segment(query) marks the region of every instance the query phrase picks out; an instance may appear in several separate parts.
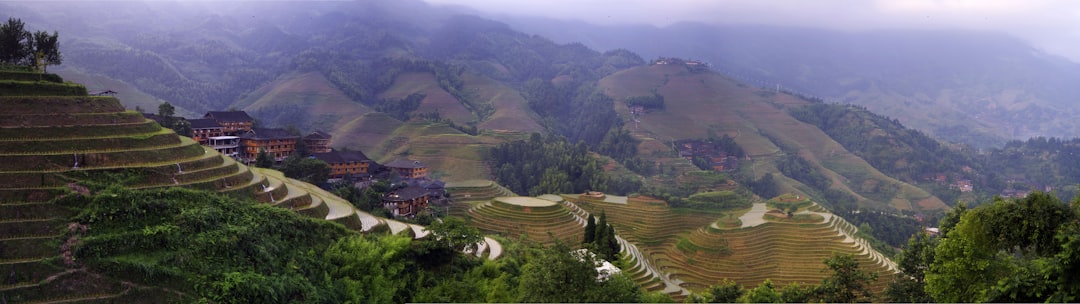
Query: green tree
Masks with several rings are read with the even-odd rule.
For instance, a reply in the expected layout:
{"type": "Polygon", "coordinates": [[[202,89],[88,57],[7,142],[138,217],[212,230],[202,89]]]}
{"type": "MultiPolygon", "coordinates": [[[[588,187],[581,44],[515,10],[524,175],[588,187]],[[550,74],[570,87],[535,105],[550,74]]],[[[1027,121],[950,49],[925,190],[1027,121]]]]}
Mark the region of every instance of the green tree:
{"type": "Polygon", "coordinates": [[[0,25],[0,63],[16,65],[29,63],[32,50],[33,38],[32,34],[24,29],[25,25],[21,19],[9,18],[6,23],[0,25]]]}
{"type": "Polygon", "coordinates": [[[1075,299],[1078,291],[1061,286],[1077,286],[1077,275],[1062,270],[1075,270],[1071,263],[1076,260],[1075,239],[1069,233],[1076,230],[1078,216],[1076,210],[1064,204],[1052,195],[1036,192],[1018,200],[1004,200],[996,197],[991,203],[963,212],[956,224],[940,241],[934,249],[934,259],[926,275],[926,290],[936,301],[955,302],[1042,302],[1051,299],[1075,299]]]}
{"type": "Polygon", "coordinates": [[[614,274],[602,279],[596,269],[599,262],[596,256],[583,250],[572,251],[568,246],[557,241],[554,245],[535,250],[529,254],[528,261],[521,269],[518,288],[521,295],[520,302],[635,302],[646,295],[626,274],[614,274]]]}
{"type": "Polygon", "coordinates": [[[326,260],[337,267],[331,269],[327,275],[344,288],[346,300],[351,303],[384,303],[403,302],[394,298],[398,290],[404,288],[407,282],[402,274],[406,271],[407,263],[405,257],[412,238],[404,236],[382,236],[376,239],[363,236],[354,236],[343,238],[327,248],[323,255],[326,260]]]}
{"type": "Polygon", "coordinates": [[[545,302],[549,303],[582,302],[589,302],[585,298],[589,291],[597,285],[597,272],[595,268],[595,261],[590,254],[572,254],[570,248],[560,242],[549,247],[545,247],[533,253],[528,262],[522,268],[522,274],[519,282],[520,302],[545,302]]]}
{"type": "Polygon", "coordinates": [[[925,231],[912,235],[905,248],[900,254],[896,261],[901,274],[896,275],[884,291],[884,296],[889,302],[906,303],[923,303],[935,301],[925,290],[926,283],[925,278],[926,272],[934,260],[934,249],[935,243],[925,231]]]}
{"type": "Polygon", "coordinates": [[[479,243],[483,241],[483,235],[478,229],[465,223],[462,219],[455,217],[447,217],[439,221],[435,221],[426,228],[432,235],[430,239],[435,245],[449,250],[451,256],[450,263],[452,268],[454,257],[462,252],[474,252],[478,249],[479,243]]]}
{"type": "Polygon", "coordinates": [[[308,157],[304,157],[294,154],[287,158],[282,164],[280,169],[285,176],[307,182],[313,184],[325,183],[329,177],[331,169],[329,165],[324,161],[308,157]]]}
{"type": "Polygon", "coordinates": [[[265,168],[269,168],[273,167],[275,161],[264,149],[260,149],[256,157],[255,162],[255,167],[265,168]]]}
{"type": "Polygon", "coordinates": [[[596,229],[596,220],[594,216],[590,214],[589,216],[584,230],[584,234],[582,244],[588,244],[593,243],[595,239],[596,229]]]}
{"type": "Polygon", "coordinates": [[[160,118],[162,127],[168,128],[180,135],[185,136],[191,136],[192,132],[190,123],[186,120],[175,116],[175,107],[168,102],[166,102],[159,105],[157,114],[160,118]]]}
{"type": "Polygon", "coordinates": [[[792,283],[785,286],[780,290],[781,296],[781,302],[786,303],[805,303],[809,302],[813,299],[815,286],[804,286],[797,283],[792,283]]]}
{"type": "Polygon", "coordinates": [[[826,271],[832,271],[831,275],[824,279],[818,287],[818,296],[821,301],[836,303],[849,303],[870,301],[872,296],[869,286],[878,276],[874,273],[866,273],[859,269],[859,265],[852,254],[836,254],[831,257],[823,261],[828,268],[826,271]]]}
{"type": "Polygon", "coordinates": [[[782,301],[781,293],[777,291],[774,285],[770,279],[767,279],[756,287],[747,291],[743,296],[738,299],[738,302],[745,303],[778,303],[782,301]]]}
{"type": "Polygon", "coordinates": [[[737,283],[726,278],[717,284],[709,287],[704,295],[707,303],[733,303],[739,300],[739,298],[746,294],[746,291],[737,283]]]}
{"type": "Polygon", "coordinates": [[[607,233],[605,233],[605,238],[601,240],[598,244],[598,246],[604,246],[606,255],[603,258],[609,261],[618,261],[618,254],[621,248],[616,237],[617,235],[615,231],[614,226],[609,224],[607,227],[607,233]]]}
{"type": "Polygon", "coordinates": [[[34,63],[41,72],[47,72],[47,65],[57,65],[62,63],[62,55],[59,50],[58,32],[54,31],[51,35],[47,32],[43,31],[38,31],[33,34],[33,48],[32,52],[34,56],[34,63]]]}

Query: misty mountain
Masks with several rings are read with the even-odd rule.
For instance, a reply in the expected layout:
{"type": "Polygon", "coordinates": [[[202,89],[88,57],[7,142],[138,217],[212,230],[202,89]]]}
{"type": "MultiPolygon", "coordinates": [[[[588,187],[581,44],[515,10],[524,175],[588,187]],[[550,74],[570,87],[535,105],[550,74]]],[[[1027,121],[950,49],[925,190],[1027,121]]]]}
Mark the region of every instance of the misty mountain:
{"type": "Polygon", "coordinates": [[[1080,65],[1058,56],[1045,53],[1014,37],[991,32],[909,30],[840,31],[786,27],[741,25],[709,25],[697,23],[680,23],[661,28],[650,26],[600,26],[577,21],[516,17],[503,19],[517,30],[545,36],[562,43],[578,42],[597,49],[626,48],[648,58],[672,56],[706,61],[723,73],[755,85],[786,90],[831,101],[861,105],[947,140],[967,143],[982,147],[999,146],[1006,140],[1036,136],[1080,137],[1080,124],[1073,119],[1078,112],[1071,99],[1080,93],[1080,88],[1071,83],[1080,76],[1080,65]]]}

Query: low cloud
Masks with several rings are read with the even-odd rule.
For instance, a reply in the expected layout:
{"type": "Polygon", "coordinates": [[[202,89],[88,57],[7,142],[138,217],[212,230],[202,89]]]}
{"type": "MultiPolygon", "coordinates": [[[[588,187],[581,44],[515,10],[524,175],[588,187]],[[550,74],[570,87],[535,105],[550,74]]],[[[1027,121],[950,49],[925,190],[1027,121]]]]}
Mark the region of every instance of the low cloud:
{"type": "Polygon", "coordinates": [[[1029,1],[999,0],[820,0],[814,1],[792,0],[673,0],[663,1],[641,0],[426,0],[430,3],[442,5],[447,4],[466,6],[485,13],[498,14],[540,16],[584,21],[599,24],[648,24],[664,26],[678,22],[689,21],[719,24],[755,24],[811,27],[851,31],[879,29],[960,29],[1004,32],[1029,41],[1037,48],[1080,61],[1080,2],[1059,0],[1033,0],[1029,1]]]}

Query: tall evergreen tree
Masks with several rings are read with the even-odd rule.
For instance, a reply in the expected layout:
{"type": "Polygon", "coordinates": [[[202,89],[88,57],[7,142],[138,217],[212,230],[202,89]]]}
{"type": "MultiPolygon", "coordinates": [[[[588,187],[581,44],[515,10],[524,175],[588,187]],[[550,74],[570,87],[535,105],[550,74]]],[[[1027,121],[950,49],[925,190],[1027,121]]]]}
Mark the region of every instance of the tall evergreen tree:
{"type": "Polygon", "coordinates": [[[596,220],[594,216],[590,214],[587,221],[585,228],[582,244],[588,244],[593,243],[595,239],[596,229],[596,220]]]}
{"type": "Polygon", "coordinates": [[[606,253],[605,259],[611,261],[615,261],[619,252],[620,247],[616,238],[616,234],[613,226],[609,224],[606,229],[605,237],[599,245],[606,247],[605,253],[606,253]]]}

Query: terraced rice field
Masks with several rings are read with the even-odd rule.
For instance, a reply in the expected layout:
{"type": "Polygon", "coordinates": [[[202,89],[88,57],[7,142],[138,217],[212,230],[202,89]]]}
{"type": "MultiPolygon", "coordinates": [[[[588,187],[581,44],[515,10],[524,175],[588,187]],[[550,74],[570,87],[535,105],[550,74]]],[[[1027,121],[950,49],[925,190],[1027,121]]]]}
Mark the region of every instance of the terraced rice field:
{"type": "Polygon", "coordinates": [[[642,198],[629,198],[626,205],[606,203],[598,199],[564,195],[571,203],[566,204],[572,209],[580,207],[579,215],[598,214],[603,210],[622,238],[624,265],[631,265],[624,270],[649,291],[660,290],[677,297],[684,294],[684,290],[699,291],[726,278],[752,288],[768,278],[780,285],[794,282],[817,284],[827,275],[823,261],[835,253],[854,254],[864,270],[878,273],[880,278],[872,287],[880,293],[888,283],[888,277],[895,271],[895,265],[870,247],[865,241],[854,237],[856,227],[814,205],[799,213],[801,218],[813,218],[819,221],[812,223],[796,222],[782,218],[765,221],[765,204],[761,203],[729,217],[741,217],[741,227],[722,229],[712,223],[728,215],[672,210],[661,201],[652,201],[642,198]]]}
{"type": "Polygon", "coordinates": [[[557,239],[569,244],[580,244],[585,224],[577,218],[564,206],[548,200],[525,197],[498,197],[469,209],[466,214],[471,224],[483,231],[515,239],[525,235],[531,240],[543,243],[552,243],[557,239]]]}
{"type": "Polygon", "coordinates": [[[640,285],[650,291],[662,291],[679,295],[685,293],[681,286],[681,281],[668,279],[662,265],[657,264],[653,257],[664,248],[677,242],[676,236],[689,233],[714,221],[719,216],[715,214],[688,212],[670,209],[665,202],[645,197],[627,198],[625,204],[604,202],[605,199],[584,198],[577,195],[563,195],[567,200],[580,208],[584,212],[598,217],[601,212],[606,214],[608,222],[614,226],[618,235],[624,240],[623,247],[624,257],[628,265],[635,265],[629,269],[623,269],[640,285]],[[629,249],[627,245],[634,245],[629,249]]]}
{"type": "MultiPolygon", "coordinates": [[[[303,215],[334,221],[361,232],[381,232],[404,233],[419,239],[429,234],[424,227],[376,217],[355,209],[350,203],[315,186],[288,178],[274,170],[250,168],[158,125],[134,111],[126,111],[117,98],[59,95],[54,96],[0,96],[0,272],[6,275],[0,287],[5,302],[46,302],[55,303],[102,300],[125,296],[130,287],[81,269],[67,269],[60,261],[62,237],[71,227],[64,221],[78,211],[51,203],[52,198],[78,191],[88,191],[87,186],[107,181],[131,188],[187,187],[212,191],[243,199],[249,199],[293,210],[303,215]]],[[[496,258],[501,255],[501,244],[487,237],[484,243],[487,258],[496,258]]],[[[502,195],[508,193],[503,188],[488,182],[486,191],[502,195]]]]}

